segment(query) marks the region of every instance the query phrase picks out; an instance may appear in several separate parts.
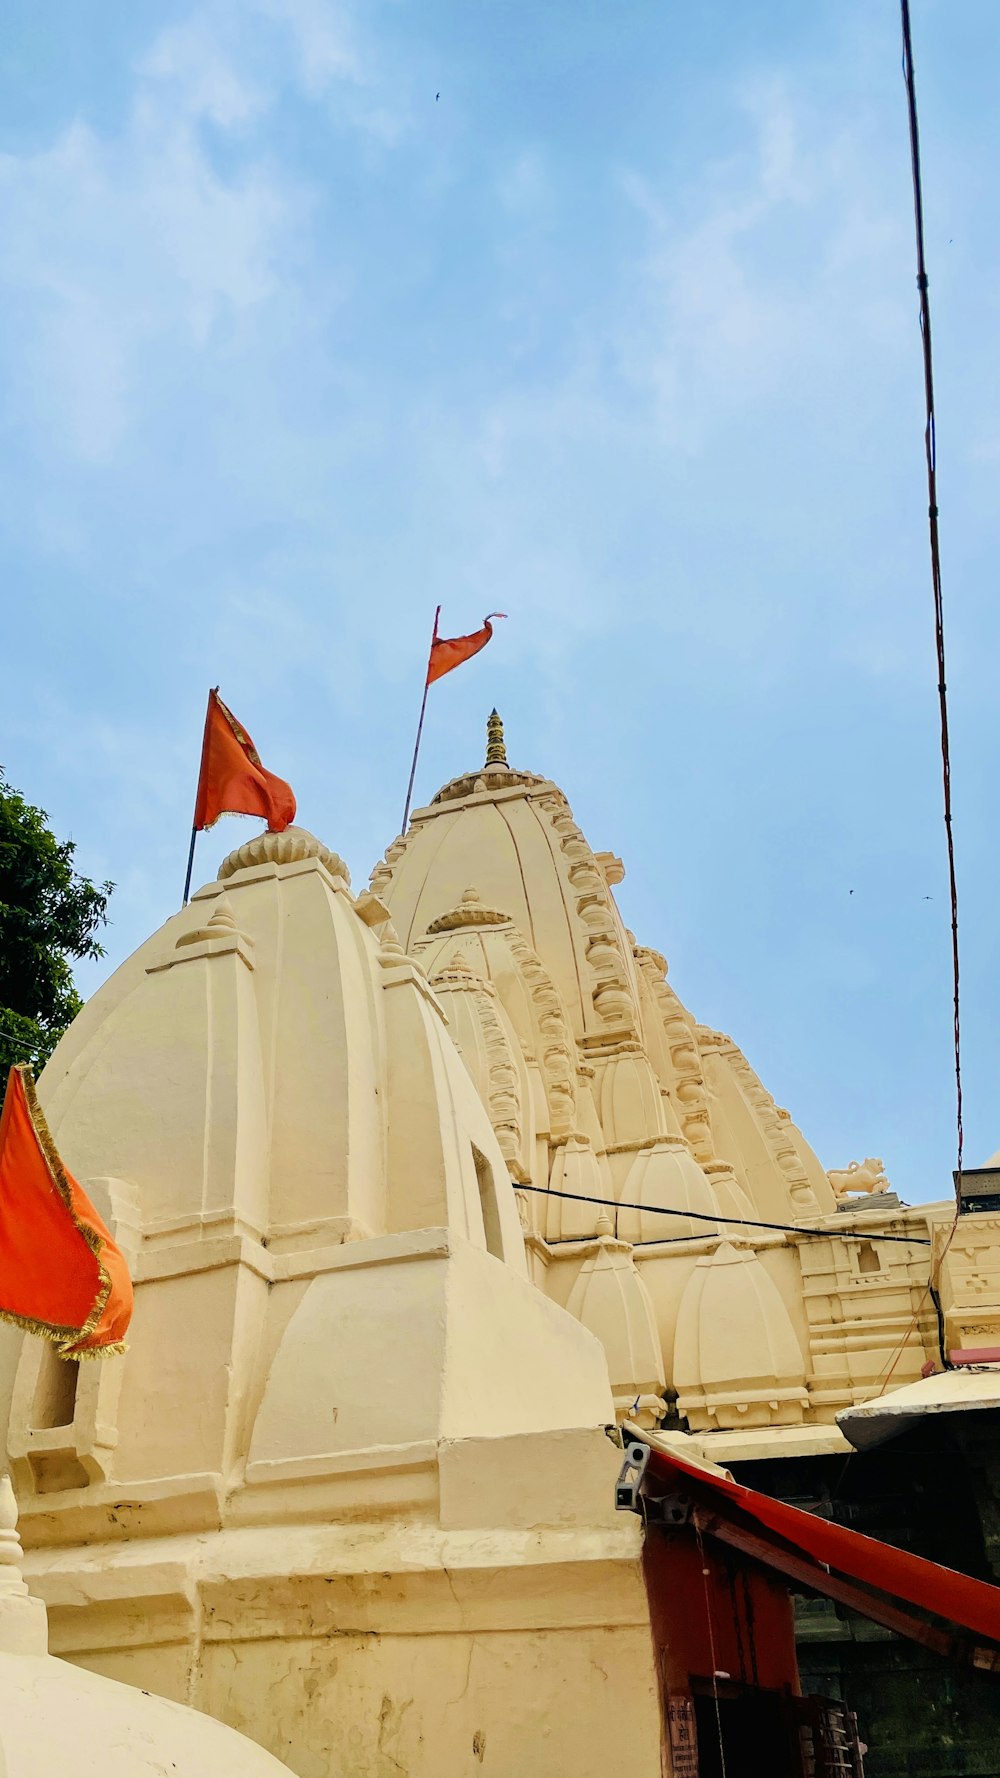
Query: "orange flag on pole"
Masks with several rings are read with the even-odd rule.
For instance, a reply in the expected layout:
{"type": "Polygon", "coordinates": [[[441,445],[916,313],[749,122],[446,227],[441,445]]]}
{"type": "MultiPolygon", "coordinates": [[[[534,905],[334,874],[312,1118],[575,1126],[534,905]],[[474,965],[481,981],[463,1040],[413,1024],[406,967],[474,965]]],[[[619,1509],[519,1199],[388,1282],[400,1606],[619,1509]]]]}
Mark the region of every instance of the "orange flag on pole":
{"type": "Polygon", "coordinates": [[[431,644],[403,817],[401,832],[405,833],[408,823],[429,689],[430,685],[482,650],[491,639],[493,633],[492,620],[505,618],[506,614],[498,612],[489,614],[478,631],[456,638],[441,638],[438,633],[441,606],[436,607],[431,644]]]}
{"type": "Polygon", "coordinates": [[[282,832],[295,819],[296,799],[288,783],[265,769],[251,739],[220,698],[216,687],[209,695],[193,827],[196,832],[210,827],[225,813],[253,815],[263,817],[271,831],[282,832]]]}
{"type": "Polygon", "coordinates": [[[133,1289],[125,1259],[83,1188],[63,1166],[39,1104],[30,1070],[22,1064],[10,1070],[0,1123],[0,1317],[53,1340],[61,1357],[104,1356],[121,1352],[133,1309],[133,1289]]]}
{"type": "Polygon", "coordinates": [[[493,635],[492,620],[506,618],[506,613],[494,612],[485,618],[482,627],[477,631],[458,638],[442,638],[437,635],[437,618],[432,639],[426,681],[427,686],[435,682],[484,648],[493,635]]]}

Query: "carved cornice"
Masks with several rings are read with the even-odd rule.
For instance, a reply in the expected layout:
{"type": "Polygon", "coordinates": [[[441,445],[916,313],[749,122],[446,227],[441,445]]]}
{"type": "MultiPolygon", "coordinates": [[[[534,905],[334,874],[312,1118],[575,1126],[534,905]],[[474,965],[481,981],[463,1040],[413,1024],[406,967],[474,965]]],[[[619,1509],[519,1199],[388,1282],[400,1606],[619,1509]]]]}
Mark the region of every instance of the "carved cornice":
{"type": "Polygon", "coordinates": [[[332,876],[342,878],[349,887],[350,877],[348,867],[342,858],[305,829],[290,826],[280,834],[266,830],[227,855],[219,867],[218,878],[223,882],[239,871],[264,864],[286,865],[312,859],[317,859],[332,876]]]}
{"type": "Polygon", "coordinates": [[[675,1091],[682,1131],[699,1162],[705,1163],[714,1157],[714,1143],[711,1129],[708,1094],[701,1063],[698,1042],[682,1003],[667,980],[667,961],[658,951],[637,946],[634,953],[638,967],[651,992],[661,1019],[676,1079],[675,1091]]]}
{"type": "Polygon", "coordinates": [[[504,912],[483,906],[478,891],[472,887],[465,889],[460,905],[444,913],[431,922],[427,929],[429,936],[473,926],[496,926],[510,923],[512,917],[504,912]]]}
{"type": "Polygon", "coordinates": [[[817,1214],[820,1207],[791,1133],[791,1125],[787,1113],[783,1114],[739,1048],[731,1038],[703,1026],[697,1026],[698,1040],[702,1049],[715,1048],[728,1063],[745,1097],[754,1111],[767,1147],[783,1175],[795,1207],[805,1214],[817,1214]]]}
{"type": "MultiPolygon", "coordinates": [[[[464,995],[478,1023],[486,1065],[485,1103],[489,1118],[512,1179],[518,1183],[530,1182],[530,1174],[524,1164],[524,1114],[517,1061],[498,1009],[498,998],[493,984],[482,980],[473,970],[464,955],[458,953],[433,974],[431,984],[434,989],[464,995]]],[[[452,1024],[452,1037],[461,1054],[463,1049],[461,1031],[452,1024]]],[[[475,1083],[475,1071],[469,1059],[467,1065],[475,1083]]]]}
{"type": "Polygon", "coordinates": [[[576,1080],[578,1066],[575,1042],[566,1010],[551,977],[518,928],[512,926],[506,940],[531,998],[539,1040],[539,1062],[542,1070],[553,1138],[565,1137],[576,1128],[577,1116],[576,1080]]]}
{"type": "Polygon", "coordinates": [[[537,799],[537,807],[547,815],[565,861],[567,879],[574,898],[577,915],[585,930],[584,951],[592,977],[591,1000],[601,1022],[616,1034],[639,1038],[638,1014],[609,886],[608,871],[614,880],[620,880],[615,867],[624,875],[620,862],[607,853],[600,856],[608,862],[606,871],[588,844],[562,793],[550,792],[537,799]]]}

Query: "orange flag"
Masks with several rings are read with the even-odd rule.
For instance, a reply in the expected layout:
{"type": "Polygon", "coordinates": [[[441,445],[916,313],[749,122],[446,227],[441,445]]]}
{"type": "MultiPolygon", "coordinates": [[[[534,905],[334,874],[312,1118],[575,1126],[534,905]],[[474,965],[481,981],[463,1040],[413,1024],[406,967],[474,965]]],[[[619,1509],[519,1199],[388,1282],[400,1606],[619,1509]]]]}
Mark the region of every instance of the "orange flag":
{"type": "Polygon", "coordinates": [[[265,769],[251,739],[220,698],[216,687],[209,695],[193,827],[197,831],[211,827],[223,813],[254,815],[266,819],[270,831],[281,832],[295,819],[296,799],[288,783],[265,769]]]}
{"type": "Polygon", "coordinates": [[[492,620],[505,618],[506,614],[495,612],[485,618],[481,629],[468,635],[456,638],[441,638],[437,636],[436,625],[431,647],[426,682],[427,687],[484,648],[493,635],[492,620]]]}
{"type": "Polygon", "coordinates": [[[21,1064],[10,1070],[0,1123],[0,1317],[53,1340],[61,1358],[110,1355],[124,1351],[123,1339],[133,1313],[133,1289],[125,1259],[84,1190],[62,1165],[39,1103],[30,1069],[21,1064]]]}

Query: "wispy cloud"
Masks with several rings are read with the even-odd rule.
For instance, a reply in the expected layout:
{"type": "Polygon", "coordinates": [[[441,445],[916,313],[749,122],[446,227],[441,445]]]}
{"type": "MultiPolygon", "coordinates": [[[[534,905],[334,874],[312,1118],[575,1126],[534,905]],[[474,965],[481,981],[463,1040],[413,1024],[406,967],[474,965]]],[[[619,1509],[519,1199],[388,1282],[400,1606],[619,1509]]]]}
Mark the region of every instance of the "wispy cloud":
{"type": "Polygon", "coordinates": [[[682,186],[653,183],[648,173],[629,168],[622,176],[622,193],[645,223],[649,243],[639,262],[618,344],[625,373],[635,385],[652,391],[679,450],[698,449],[715,426],[739,407],[777,393],[793,398],[802,372],[828,386],[859,347],[898,350],[905,303],[884,294],[895,289],[906,225],[892,189],[878,175],[877,120],[862,115],[845,121],[831,110],[806,104],[801,79],[794,96],[787,80],[776,76],[734,94],[734,113],[744,121],[737,153],[702,164],[682,186]]]}
{"type": "Polygon", "coordinates": [[[260,128],[286,89],[331,100],[340,92],[344,122],[385,139],[393,133],[372,72],[361,63],[342,9],[323,0],[254,0],[250,10],[212,3],[164,29],[136,62],[131,100],[122,129],[103,133],[76,120],[40,150],[0,155],[0,194],[5,216],[0,242],[0,288],[15,311],[16,326],[6,329],[6,373],[28,432],[88,464],[108,463],[134,436],[143,406],[154,409],[162,401],[164,366],[170,363],[174,380],[197,388],[206,351],[239,354],[241,319],[278,299],[294,303],[305,228],[315,194],[307,175],[278,162],[260,128]]]}

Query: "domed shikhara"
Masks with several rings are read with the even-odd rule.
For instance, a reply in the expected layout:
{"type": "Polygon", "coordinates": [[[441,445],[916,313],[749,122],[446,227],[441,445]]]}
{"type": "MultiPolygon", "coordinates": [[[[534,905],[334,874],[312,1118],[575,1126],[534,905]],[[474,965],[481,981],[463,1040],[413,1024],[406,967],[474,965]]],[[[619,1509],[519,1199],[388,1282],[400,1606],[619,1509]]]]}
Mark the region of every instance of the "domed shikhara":
{"type": "MultiPolygon", "coordinates": [[[[453,1036],[487,1107],[521,1202],[532,1274],[549,1293],[579,1309],[582,1244],[593,1241],[605,1201],[619,1241],[630,1243],[652,1298],[668,1380],[680,1300],[697,1258],[734,1233],[770,1251],[759,1288],[788,1298],[803,1335],[810,1316],[820,1324],[826,1311],[802,1278],[798,1246],[779,1229],[829,1219],[837,1208],[828,1176],[787,1112],[779,1108],[733,1039],[699,1023],[676,996],[661,952],[638,943],[621,918],[613,892],[626,873],[617,856],[591,849],[559,787],[537,774],[514,770],[507,761],[501,734],[499,753],[493,731],[487,764],[448,783],[391,846],[371,877],[372,890],[388,908],[405,947],[421,964],[451,1011],[453,1036]]],[[[832,1418],[833,1404],[853,1394],[848,1346],[818,1332],[811,1395],[804,1393],[794,1413],[772,1393],[754,1407],[753,1423],[818,1413],[832,1418]]],[[[716,1391],[706,1426],[747,1426],[747,1409],[716,1391]]],[[[733,1379],[743,1378],[738,1331],[729,1321],[733,1379]]]]}
{"type": "Polygon", "coordinates": [[[267,1489],[300,1466],[336,1463],[349,1451],[536,1426],[600,1424],[612,1411],[599,1345],[531,1284],[511,1177],[527,1177],[535,1141],[527,1066],[499,997],[489,982],[445,971],[439,996],[371,894],[353,898],[343,860],[303,828],[259,835],[228,855],[218,873],[94,996],[45,1069],[39,1088],[55,1139],[69,1166],[91,1189],[136,1264],[137,1304],[127,1364],[78,1380],[72,1413],[47,1401],[65,1385],[35,1341],[23,1347],[13,1378],[9,1447],[19,1487],[39,1495],[159,1476],[214,1476],[209,1489],[267,1489]],[[447,1004],[471,1070],[464,1068],[448,1029],[447,1004]],[[198,1327],[198,1340],[177,1338],[183,1327],[198,1327]]]}
{"type": "MultiPolygon", "coordinates": [[[[503,926],[534,955],[550,983],[575,1050],[573,1073],[591,1083],[577,1118],[596,1117],[606,1153],[633,1152],[661,1137],[680,1136],[698,1162],[726,1162],[758,1215],[788,1220],[834,1209],[833,1196],[823,1170],[801,1135],[776,1106],[733,1042],[695,1023],[666,981],[666,963],[658,952],[638,946],[620,918],[612,888],[625,877],[621,862],[610,853],[595,853],[577,825],[565,796],[552,781],[493,764],[447,785],[428,808],[416,811],[408,834],[396,840],[372,875],[372,889],[387,903],[404,945],[435,968],[461,930],[490,949],[489,933],[503,926]]],[[[514,996],[520,971],[515,960],[505,968],[500,990],[514,996]]],[[[615,1164],[616,1177],[623,1180],[626,1166],[615,1164]]]]}

